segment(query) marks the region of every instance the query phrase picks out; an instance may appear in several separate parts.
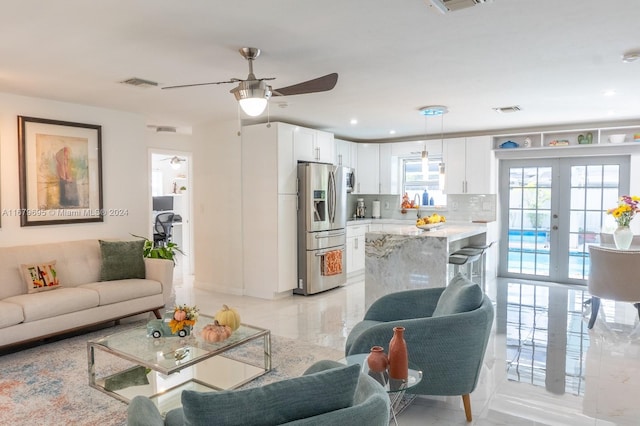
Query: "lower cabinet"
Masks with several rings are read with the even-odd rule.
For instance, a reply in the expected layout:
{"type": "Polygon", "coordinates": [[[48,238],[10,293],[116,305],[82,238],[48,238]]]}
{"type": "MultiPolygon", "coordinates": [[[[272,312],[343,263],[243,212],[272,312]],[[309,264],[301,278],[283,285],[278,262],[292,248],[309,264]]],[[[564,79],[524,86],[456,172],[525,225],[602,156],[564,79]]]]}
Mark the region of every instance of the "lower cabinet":
{"type": "Polygon", "coordinates": [[[365,235],[368,230],[368,225],[347,225],[346,250],[346,267],[347,275],[356,275],[364,272],[365,264],[365,235]]]}

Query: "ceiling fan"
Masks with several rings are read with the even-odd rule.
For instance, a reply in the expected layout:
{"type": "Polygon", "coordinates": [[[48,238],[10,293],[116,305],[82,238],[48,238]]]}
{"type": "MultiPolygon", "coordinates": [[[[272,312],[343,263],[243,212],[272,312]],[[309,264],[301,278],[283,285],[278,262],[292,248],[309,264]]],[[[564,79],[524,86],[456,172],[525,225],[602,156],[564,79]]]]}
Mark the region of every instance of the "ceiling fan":
{"type": "Polygon", "coordinates": [[[169,157],[159,160],[162,161],[170,161],[171,167],[175,169],[179,169],[181,167],[181,163],[186,161],[186,158],[181,158],[177,156],[172,156],[174,157],[169,157]]]}
{"type": "Polygon", "coordinates": [[[293,85],[273,90],[271,86],[265,82],[276,78],[273,77],[257,79],[253,71],[253,62],[260,54],[260,49],[251,47],[244,47],[238,50],[242,56],[249,61],[249,73],[246,79],[231,78],[230,80],[214,82],[189,84],[163,87],[162,89],[169,89],[218,84],[239,83],[237,87],[229,91],[234,94],[244,112],[250,116],[258,116],[263,112],[267,104],[268,99],[272,96],[287,96],[319,92],[328,91],[334,88],[337,82],[338,74],[334,73],[293,85]]]}

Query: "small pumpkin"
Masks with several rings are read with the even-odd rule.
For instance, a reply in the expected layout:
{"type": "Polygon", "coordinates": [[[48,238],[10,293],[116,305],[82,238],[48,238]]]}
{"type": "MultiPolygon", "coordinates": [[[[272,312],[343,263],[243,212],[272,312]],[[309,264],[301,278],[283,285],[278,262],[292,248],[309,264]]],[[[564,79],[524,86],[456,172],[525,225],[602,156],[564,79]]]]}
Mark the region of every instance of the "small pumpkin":
{"type": "Polygon", "coordinates": [[[182,321],[186,319],[186,312],[183,310],[177,310],[174,312],[174,316],[173,316],[176,321],[182,321]]]}
{"type": "Polygon", "coordinates": [[[229,326],[233,331],[237,330],[240,325],[240,316],[234,308],[230,308],[224,304],[222,309],[216,313],[214,317],[220,324],[229,326]]]}
{"type": "Polygon", "coordinates": [[[209,324],[205,325],[201,333],[202,338],[207,342],[220,342],[226,340],[233,333],[232,329],[228,326],[222,325],[216,320],[213,324],[209,324]]]}

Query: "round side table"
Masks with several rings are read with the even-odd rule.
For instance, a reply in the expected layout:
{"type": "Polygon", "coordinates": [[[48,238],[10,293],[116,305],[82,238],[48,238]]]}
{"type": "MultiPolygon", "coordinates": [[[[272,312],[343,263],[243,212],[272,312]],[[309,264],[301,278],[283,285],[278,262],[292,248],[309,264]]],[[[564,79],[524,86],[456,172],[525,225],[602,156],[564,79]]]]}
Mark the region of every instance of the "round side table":
{"type": "Polygon", "coordinates": [[[398,425],[396,415],[396,411],[401,400],[407,389],[409,389],[417,385],[421,382],[423,376],[421,371],[415,365],[409,364],[408,380],[404,380],[390,379],[386,373],[375,373],[370,371],[365,359],[369,356],[368,352],[363,354],[358,354],[350,355],[338,361],[350,365],[356,364],[360,365],[363,373],[367,374],[376,380],[379,384],[385,388],[390,397],[391,412],[395,425],[398,425]]]}

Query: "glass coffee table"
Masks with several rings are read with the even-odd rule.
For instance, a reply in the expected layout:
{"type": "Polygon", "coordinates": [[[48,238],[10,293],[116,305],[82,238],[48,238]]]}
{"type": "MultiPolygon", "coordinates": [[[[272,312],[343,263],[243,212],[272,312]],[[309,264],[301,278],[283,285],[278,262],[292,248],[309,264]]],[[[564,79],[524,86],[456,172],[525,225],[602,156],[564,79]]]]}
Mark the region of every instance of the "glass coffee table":
{"type": "MultiPolygon", "coordinates": [[[[270,371],[271,367],[271,342],[269,330],[243,324],[225,341],[214,343],[207,343],[199,336],[203,326],[214,322],[214,318],[201,314],[190,335],[183,337],[164,337],[156,338],[148,336],[146,324],[107,336],[87,343],[89,385],[115,398],[127,403],[136,395],[148,396],[163,414],[171,409],[181,406],[180,398],[182,390],[212,391],[236,388],[270,371]],[[263,339],[264,350],[249,362],[232,359],[225,355],[230,350],[244,345],[257,339],[263,339]]],[[[252,357],[253,352],[243,355],[244,359],[252,357]]]]}
{"type": "Polygon", "coordinates": [[[407,390],[419,384],[422,379],[422,371],[413,365],[409,364],[408,379],[404,380],[391,379],[385,374],[370,372],[366,360],[369,354],[356,354],[348,356],[339,361],[348,365],[359,364],[362,368],[362,372],[368,374],[382,386],[385,388],[390,397],[391,412],[395,425],[398,425],[396,415],[397,409],[401,401],[403,396],[407,390]]]}

